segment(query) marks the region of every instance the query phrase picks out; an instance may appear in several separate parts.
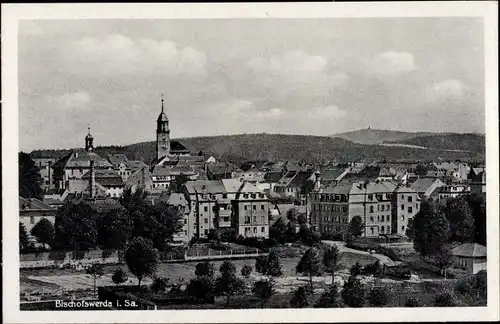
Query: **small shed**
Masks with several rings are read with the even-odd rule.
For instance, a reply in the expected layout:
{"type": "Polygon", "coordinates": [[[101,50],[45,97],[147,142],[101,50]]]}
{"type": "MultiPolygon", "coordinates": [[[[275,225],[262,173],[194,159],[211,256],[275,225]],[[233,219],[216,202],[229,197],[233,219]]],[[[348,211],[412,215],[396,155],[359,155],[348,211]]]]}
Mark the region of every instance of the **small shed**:
{"type": "Polygon", "coordinates": [[[475,243],[465,243],[453,249],[452,252],[454,256],[454,263],[455,267],[461,268],[466,270],[469,274],[475,274],[482,270],[487,270],[487,250],[485,246],[475,243]]]}

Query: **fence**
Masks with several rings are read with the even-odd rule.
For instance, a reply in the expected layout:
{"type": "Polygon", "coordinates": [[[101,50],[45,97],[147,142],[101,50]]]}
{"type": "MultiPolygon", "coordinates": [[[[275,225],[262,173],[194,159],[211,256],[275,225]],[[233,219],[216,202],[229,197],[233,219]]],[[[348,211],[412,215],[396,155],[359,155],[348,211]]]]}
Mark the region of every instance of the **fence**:
{"type": "Polygon", "coordinates": [[[243,258],[247,258],[256,257],[260,255],[266,255],[269,253],[262,252],[256,248],[250,249],[241,249],[219,250],[221,251],[213,250],[190,250],[186,252],[184,257],[186,261],[199,260],[227,259],[243,258]]]}
{"type": "Polygon", "coordinates": [[[56,251],[36,253],[22,254],[20,256],[20,268],[24,269],[37,268],[57,268],[85,266],[97,263],[100,264],[116,264],[121,262],[120,252],[116,250],[93,250],[91,251],[80,251],[76,253],[72,251],[56,251]]]}

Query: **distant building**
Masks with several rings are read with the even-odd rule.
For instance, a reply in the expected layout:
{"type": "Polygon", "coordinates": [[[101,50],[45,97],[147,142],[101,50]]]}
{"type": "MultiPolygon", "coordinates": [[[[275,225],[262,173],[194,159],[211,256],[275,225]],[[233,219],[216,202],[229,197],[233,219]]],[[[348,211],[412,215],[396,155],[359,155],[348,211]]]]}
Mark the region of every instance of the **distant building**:
{"type": "Polygon", "coordinates": [[[54,166],[56,162],[56,158],[42,157],[40,158],[33,158],[33,160],[35,164],[39,169],[40,176],[42,177],[43,181],[42,186],[41,184],[42,189],[46,190],[54,188],[54,182],[53,184],[54,174],[54,166]]]}
{"type": "MultiPolygon", "coordinates": [[[[118,198],[122,196],[125,185],[122,179],[122,177],[113,170],[96,169],[95,171],[94,178],[95,184],[104,187],[105,196],[112,198],[118,198]]],[[[90,171],[82,176],[82,180],[86,181],[87,187],[90,182],[91,174],[92,170],[88,170],[90,171]]]]}
{"type": "Polygon", "coordinates": [[[238,173],[242,172],[242,170],[234,164],[229,162],[214,162],[206,165],[206,170],[207,176],[209,180],[217,180],[237,178],[238,173]]]}
{"type": "Polygon", "coordinates": [[[27,198],[19,197],[19,213],[20,221],[25,227],[29,236],[31,231],[31,230],[40,220],[45,219],[49,220],[53,225],[55,222],[55,216],[57,212],[57,208],[55,208],[37,199],[33,198],[27,198]]]}
{"type": "Polygon", "coordinates": [[[420,178],[413,182],[410,186],[420,197],[433,198],[438,198],[438,189],[446,184],[441,180],[436,178],[430,177],[426,177],[424,178],[420,178]]]}
{"type": "Polygon", "coordinates": [[[443,199],[456,198],[460,196],[467,195],[470,193],[470,188],[469,184],[465,183],[450,183],[452,184],[447,184],[438,188],[438,199],[442,200],[443,199]]]}
{"type": "Polygon", "coordinates": [[[475,274],[483,270],[487,270],[487,250],[485,246],[475,243],[465,243],[453,249],[452,251],[454,258],[454,266],[460,268],[464,269],[470,274],[475,274]]]}
{"type": "Polygon", "coordinates": [[[185,197],[183,193],[171,193],[165,201],[166,204],[170,206],[176,207],[182,216],[183,228],[179,233],[174,234],[173,238],[174,242],[188,242],[189,240],[188,234],[189,226],[188,222],[189,218],[189,204],[185,197]]]}
{"type": "Polygon", "coordinates": [[[315,182],[316,180],[315,172],[311,171],[288,171],[279,181],[274,187],[274,191],[284,197],[291,197],[296,199],[301,200],[303,194],[302,189],[307,182],[310,181],[315,182]]]}
{"type": "Polygon", "coordinates": [[[479,194],[486,194],[486,170],[483,168],[471,168],[468,178],[470,182],[470,193],[479,194]]]}

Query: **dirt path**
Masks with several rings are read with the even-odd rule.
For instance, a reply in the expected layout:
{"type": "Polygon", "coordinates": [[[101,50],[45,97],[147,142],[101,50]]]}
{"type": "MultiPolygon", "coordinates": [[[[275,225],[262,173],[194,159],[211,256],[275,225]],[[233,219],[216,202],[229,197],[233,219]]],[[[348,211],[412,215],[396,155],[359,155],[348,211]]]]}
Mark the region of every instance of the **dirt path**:
{"type": "Polygon", "coordinates": [[[337,241],[324,240],[321,242],[332,246],[336,246],[340,249],[339,250],[340,253],[345,252],[349,252],[357,254],[365,255],[369,255],[376,258],[383,264],[389,266],[395,265],[395,262],[385,255],[377,253],[371,253],[364,251],[359,250],[346,247],[346,243],[345,242],[337,241]]]}

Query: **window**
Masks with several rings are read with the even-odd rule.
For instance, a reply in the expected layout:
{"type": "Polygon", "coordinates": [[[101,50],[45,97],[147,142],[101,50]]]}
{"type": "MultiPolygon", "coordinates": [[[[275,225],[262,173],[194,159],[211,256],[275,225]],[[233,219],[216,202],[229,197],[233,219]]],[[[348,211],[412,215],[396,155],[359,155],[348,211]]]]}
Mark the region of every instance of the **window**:
{"type": "Polygon", "coordinates": [[[265,222],[265,216],[261,216],[261,223],[264,224],[265,222]]]}
{"type": "Polygon", "coordinates": [[[256,211],[256,207],[258,206],[254,205],[253,206],[253,210],[256,211]]]}
{"type": "Polygon", "coordinates": [[[387,215],[386,219],[387,217],[387,222],[390,222],[390,215],[387,215]]]}
{"type": "Polygon", "coordinates": [[[256,195],[255,194],[251,194],[251,198],[256,198],[256,195]]]}
{"type": "Polygon", "coordinates": [[[401,195],[401,199],[404,199],[404,195],[401,195]]]}
{"type": "Polygon", "coordinates": [[[373,199],[373,195],[371,194],[368,195],[368,200],[372,201],[373,199]]]}
{"type": "Polygon", "coordinates": [[[408,207],[408,212],[410,215],[413,211],[412,212],[412,207],[408,207]]]}
{"type": "Polygon", "coordinates": [[[223,194],[222,196],[225,200],[227,198],[227,194],[223,194]]]}
{"type": "Polygon", "coordinates": [[[254,227],[253,229],[253,233],[255,233],[256,235],[257,231],[257,227],[254,227]]]}
{"type": "Polygon", "coordinates": [[[257,221],[257,220],[256,216],[253,216],[253,222],[256,223],[257,221]]]}
{"type": "Polygon", "coordinates": [[[384,215],[381,216],[381,221],[384,222],[385,220],[384,215]]]}
{"type": "Polygon", "coordinates": [[[408,196],[408,202],[412,202],[412,198],[414,198],[412,196],[408,196]]]}
{"type": "Polygon", "coordinates": [[[385,210],[385,206],[383,204],[381,207],[381,211],[384,211],[385,210]]]}
{"type": "Polygon", "coordinates": [[[374,234],[374,228],[372,227],[369,229],[371,230],[371,234],[374,234]]]}
{"type": "Polygon", "coordinates": [[[401,210],[402,210],[406,209],[404,208],[404,204],[401,205],[401,210]]]}
{"type": "Polygon", "coordinates": [[[204,218],[204,224],[208,224],[208,218],[204,218]]]}
{"type": "Polygon", "coordinates": [[[247,205],[244,205],[244,210],[246,211],[248,207],[247,205]]]}
{"type": "Polygon", "coordinates": [[[373,216],[371,216],[370,219],[371,222],[375,221],[374,220],[373,216]]]}
{"type": "Polygon", "coordinates": [[[187,219],[184,219],[184,224],[187,224],[187,219]]]}
{"type": "Polygon", "coordinates": [[[384,233],[385,231],[385,227],[383,226],[381,226],[381,233],[384,233]]]}
{"type": "Polygon", "coordinates": [[[248,198],[248,194],[243,194],[244,199],[245,198],[248,198]]]}
{"type": "Polygon", "coordinates": [[[204,212],[208,212],[208,206],[204,206],[204,212]]]}
{"type": "Polygon", "coordinates": [[[250,224],[250,216],[246,216],[245,219],[245,224],[250,224]]]}
{"type": "Polygon", "coordinates": [[[405,218],[404,215],[401,215],[401,221],[404,221],[405,218]]]}
{"type": "Polygon", "coordinates": [[[390,226],[387,226],[387,233],[390,233],[390,226]]]}
{"type": "Polygon", "coordinates": [[[401,226],[402,233],[403,232],[405,231],[405,226],[401,226]]]}
{"type": "Polygon", "coordinates": [[[209,234],[208,233],[208,229],[205,229],[204,232],[205,235],[209,234]]]}
{"type": "Polygon", "coordinates": [[[265,210],[265,207],[263,203],[261,206],[261,210],[265,210]]]}
{"type": "Polygon", "coordinates": [[[373,213],[374,211],[374,207],[372,206],[370,206],[370,213],[373,213]]]}
{"type": "Polygon", "coordinates": [[[261,233],[264,233],[265,231],[265,227],[261,227],[261,233]]]}

